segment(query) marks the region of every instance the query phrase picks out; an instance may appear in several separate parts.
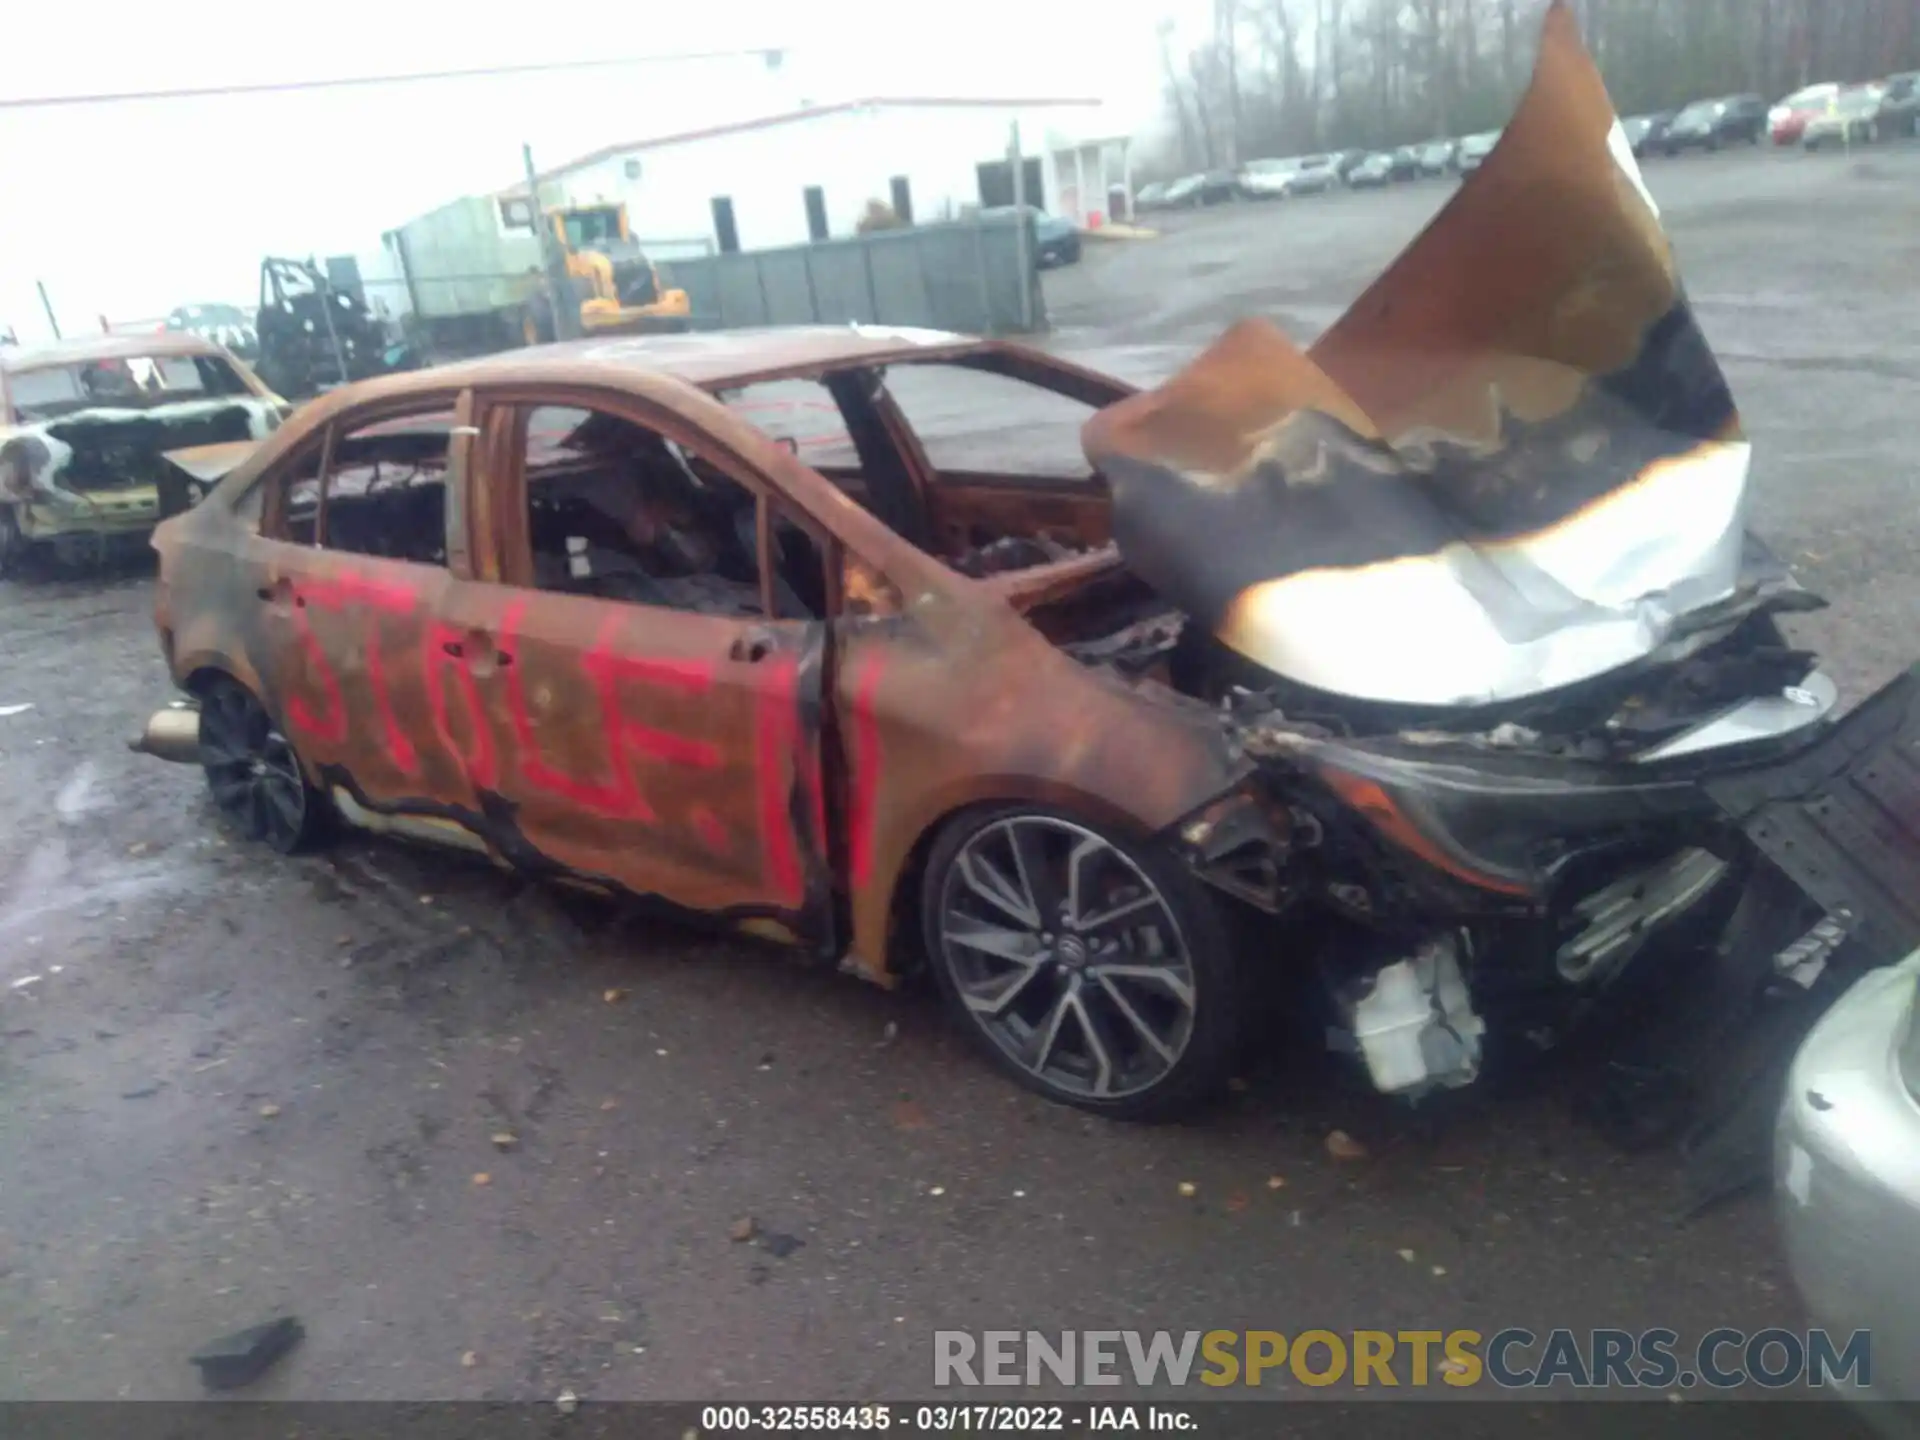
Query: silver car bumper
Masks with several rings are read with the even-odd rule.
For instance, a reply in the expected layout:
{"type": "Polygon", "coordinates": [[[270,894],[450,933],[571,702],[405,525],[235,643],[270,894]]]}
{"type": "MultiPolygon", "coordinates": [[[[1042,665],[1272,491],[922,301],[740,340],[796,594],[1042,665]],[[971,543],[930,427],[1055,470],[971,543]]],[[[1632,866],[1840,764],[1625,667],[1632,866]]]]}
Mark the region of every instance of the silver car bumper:
{"type": "MultiPolygon", "coordinates": [[[[1792,1066],[1777,1132],[1775,1175],[1777,1201],[1792,1273],[1816,1324],[1827,1328],[1841,1344],[1854,1329],[1871,1332],[1871,1386],[1855,1397],[1920,1402],[1920,1098],[1920,1043],[1913,1038],[1920,953],[1901,964],[1864,976],[1831,1008],[1805,1040],[1792,1066]]],[[[1912,1426],[1915,1414],[1904,1406],[1897,1412],[1888,1406],[1881,1418],[1912,1426]]]]}

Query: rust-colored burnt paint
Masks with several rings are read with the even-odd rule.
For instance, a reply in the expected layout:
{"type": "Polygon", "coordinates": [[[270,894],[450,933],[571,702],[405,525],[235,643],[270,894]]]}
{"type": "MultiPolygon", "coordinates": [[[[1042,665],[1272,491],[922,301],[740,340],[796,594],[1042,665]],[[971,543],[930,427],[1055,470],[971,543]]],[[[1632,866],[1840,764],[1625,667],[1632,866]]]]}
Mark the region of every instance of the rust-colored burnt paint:
{"type": "MultiPolygon", "coordinates": [[[[1046,371],[1054,362],[987,342],[882,340],[826,335],[811,363],[793,336],[763,354],[737,338],[733,372],[700,349],[697,385],[637,361],[646,342],[541,350],[351,386],[304,406],[200,506],[160,528],[163,580],[157,611],[176,681],[227,673],[260,696],[290,735],[310,777],[376,812],[453,819],[481,836],[506,863],[654,898],[824,948],[875,980],[889,973],[897,903],[938,826],[972,805],[1051,805],[1133,836],[1159,832],[1247,775],[1211,712],[1104,678],[1067,658],[1020,618],[1020,609],[1105,570],[1111,557],[1034,570],[1020,582],[967,580],[898,537],[859,504],[711,395],[750,375],[826,373],[845,363],[988,356],[1001,368],[1046,371]],[[651,425],[759,491],[868,582],[855,599],[880,613],[775,622],[663,610],[517,586],[499,547],[520,525],[498,404],[585,402],[651,425]],[[258,534],[249,488],[329,432],[456,399],[447,479],[448,567],[289,545],[258,534]]],[[[1113,398],[1121,384],[1061,366],[1052,378],[1113,398]]]]}

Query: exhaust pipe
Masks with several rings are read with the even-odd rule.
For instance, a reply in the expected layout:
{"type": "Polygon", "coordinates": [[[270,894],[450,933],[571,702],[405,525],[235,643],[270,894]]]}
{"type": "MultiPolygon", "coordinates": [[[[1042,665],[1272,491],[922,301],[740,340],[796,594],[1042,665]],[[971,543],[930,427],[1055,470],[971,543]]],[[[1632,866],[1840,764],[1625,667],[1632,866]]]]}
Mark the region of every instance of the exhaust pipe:
{"type": "Polygon", "coordinates": [[[171,762],[193,764],[200,763],[200,713],[197,707],[180,703],[155,713],[149,720],[140,735],[129,743],[131,750],[171,762]]]}

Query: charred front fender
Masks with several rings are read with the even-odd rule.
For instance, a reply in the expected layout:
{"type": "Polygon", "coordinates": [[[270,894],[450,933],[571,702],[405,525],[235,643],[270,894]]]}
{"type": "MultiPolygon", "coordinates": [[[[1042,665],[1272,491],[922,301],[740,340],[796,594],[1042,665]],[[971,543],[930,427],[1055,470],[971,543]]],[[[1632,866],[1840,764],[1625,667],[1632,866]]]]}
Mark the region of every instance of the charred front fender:
{"type": "Polygon", "coordinates": [[[1134,688],[1090,670],[1058,651],[986,587],[955,578],[950,592],[925,595],[897,617],[841,621],[834,638],[834,728],[846,802],[845,864],[853,928],[849,967],[878,979],[886,973],[896,903],[931,838],[957,812],[982,804],[1020,803],[1054,809],[1143,838],[1158,835],[1230,791],[1253,772],[1211,710],[1170,694],[1134,688]]]}

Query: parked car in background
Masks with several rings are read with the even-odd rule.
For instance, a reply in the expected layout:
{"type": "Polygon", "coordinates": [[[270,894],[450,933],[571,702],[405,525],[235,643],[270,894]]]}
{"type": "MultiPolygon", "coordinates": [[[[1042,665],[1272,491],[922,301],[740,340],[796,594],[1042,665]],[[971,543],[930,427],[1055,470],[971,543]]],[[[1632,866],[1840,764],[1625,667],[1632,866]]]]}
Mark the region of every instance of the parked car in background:
{"type": "Polygon", "coordinates": [[[1400,146],[1390,152],[1391,170],[1391,180],[1399,182],[1417,178],[1420,173],[1420,146],[1400,146]]]}
{"type": "Polygon", "coordinates": [[[1342,182],[1348,181],[1353,171],[1368,159],[1371,152],[1364,149],[1348,149],[1337,152],[1334,158],[1336,170],[1342,182]]]}
{"type": "Polygon", "coordinates": [[[1812,152],[1828,146],[1874,143],[1883,137],[1882,104],[1885,92],[1878,86],[1862,86],[1844,90],[1830,102],[1825,110],[1808,121],[1803,130],[1801,143],[1805,151],[1812,152]]]}
{"type": "Polygon", "coordinates": [[[1842,88],[1835,82],[1823,82],[1807,86],[1785,97],[1768,112],[1769,136],[1775,145],[1786,145],[1800,142],[1808,121],[1824,111],[1842,88]]]}
{"type": "Polygon", "coordinates": [[[1460,141],[1457,152],[1455,169],[1462,175],[1470,174],[1476,171],[1496,146],[1503,132],[1497,130],[1469,136],[1460,141]]]}
{"type": "Polygon", "coordinates": [[[1168,184],[1157,208],[1171,209],[1191,207],[1200,204],[1200,195],[1206,179],[1204,174],[1192,174],[1178,179],[1168,184]]]}
{"type": "Polygon", "coordinates": [[[1791,1067],[1777,1129],[1774,1177],[1778,1212],[1792,1277],[1813,1320],[1842,1343],[1857,1330],[1871,1333],[1871,1383],[1854,1397],[1920,1403],[1920,1163],[1920,953],[1895,966],[1876,970],[1857,980],[1808,1033],[1791,1067]]]}
{"type": "Polygon", "coordinates": [[[1622,126],[1634,155],[1639,158],[1644,158],[1661,150],[1668,130],[1674,118],[1673,111],[1632,117],[1623,121],[1622,126]]]}
{"type": "Polygon", "coordinates": [[[1298,159],[1276,158],[1260,158],[1248,161],[1242,166],[1239,176],[1240,193],[1248,199],[1282,199],[1292,194],[1292,181],[1299,168],[1298,159]]]}
{"type": "Polygon", "coordinates": [[[1881,123],[1883,134],[1890,136],[1912,136],[1920,131],[1920,72],[1909,72],[1891,76],[1884,82],[1885,90],[1881,105],[1881,123]]]}
{"type": "Polygon", "coordinates": [[[1138,213],[1164,208],[1169,188],[1167,182],[1151,182],[1141,187],[1134,196],[1134,208],[1138,213]]]}
{"type": "MultiPolygon", "coordinates": [[[[1036,206],[1028,205],[1024,208],[1032,219],[1034,228],[1035,262],[1038,268],[1046,268],[1078,262],[1081,257],[1081,239],[1079,230],[1072,222],[1050,214],[1036,206]]],[[[980,212],[984,218],[1010,218],[1019,213],[1014,206],[988,208],[980,212]]]]}
{"type": "Polygon", "coordinates": [[[1324,193],[1341,185],[1342,175],[1339,166],[1341,156],[1337,154],[1323,154],[1303,157],[1297,162],[1298,166],[1292,180],[1292,193],[1296,195],[1324,193]]]}
{"type": "Polygon", "coordinates": [[[1198,203],[1210,205],[1239,199],[1238,176],[1236,171],[1225,169],[1207,171],[1202,175],[1198,203]]]}
{"type": "Polygon", "coordinates": [[[1765,103],[1758,95],[1739,95],[1695,102],[1679,112],[1664,138],[1663,147],[1667,154],[1675,155],[1686,149],[1701,149],[1714,152],[1734,143],[1757,144],[1768,119],[1765,103]]]}
{"type": "Polygon", "coordinates": [[[1426,177],[1440,177],[1452,172],[1456,168],[1458,142],[1450,139],[1441,139],[1429,143],[1419,149],[1418,170],[1420,175],[1426,177]]]}
{"type": "Polygon", "coordinates": [[[1388,185],[1395,179],[1395,156],[1387,152],[1375,152],[1368,155],[1350,171],[1347,177],[1348,186],[1355,189],[1378,188],[1388,185]]]}

